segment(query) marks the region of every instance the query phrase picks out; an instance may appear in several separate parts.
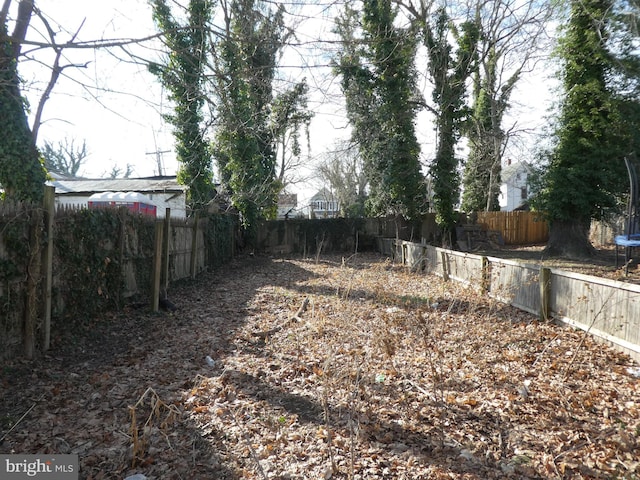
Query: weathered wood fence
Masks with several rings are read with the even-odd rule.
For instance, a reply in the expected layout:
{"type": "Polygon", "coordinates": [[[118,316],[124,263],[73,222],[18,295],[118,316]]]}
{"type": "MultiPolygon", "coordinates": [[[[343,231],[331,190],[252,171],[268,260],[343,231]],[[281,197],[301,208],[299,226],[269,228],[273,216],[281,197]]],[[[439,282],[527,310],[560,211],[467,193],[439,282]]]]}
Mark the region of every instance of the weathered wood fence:
{"type": "Polygon", "coordinates": [[[381,252],[394,254],[403,264],[416,271],[438,275],[446,279],[476,286],[498,300],[509,304],[545,319],[550,318],[583,330],[595,337],[611,344],[640,361],[640,286],[622,282],[497,258],[464,253],[421,244],[391,239],[381,239],[378,246],[381,252]]]}
{"type": "Polygon", "coordinates": [[[204,270],[224,263],[234,256],[237,220],[234,215],[214,214],[186,219],[172,219],[168,208],[164,219],[147,219],[130,214],[125,208],[93,216],[87,210],[55,209],[53,187],[46,187],[44,206],[28,204],[0,204],[0,359],[21,355],[31,359],[38,351],[46,351],[50,348],[52,324],[80,312],[85,315],[108,308],[119,308],[127,298],[135,297],[150,304],[152,310],[158,310],[161,297],[172,282],[195,276],[204,270]]]}
{"type": "MultiPolygon", "coordinates": [[[[308,253],[314,252],[320,244],[324,245],[325,251],[332,250],[353,251],[357,234],[359,246],[367,248],[377,238],[393,237],[405,240],[420,240],[430,243],[441,244],[441,232],[435,220],[435,214],[427,213],[419,225],[412,225],[400,217],[353,219],[338,218],[334,219],[296,219],[269,221],[263,223],[258,230],[256,248],[261,251],[280,254],[293,252],[308,253]]],[[[548,238],[548,227],[546,222],[538,218],[536,212],[522,211],[520,212],[480,212],[473,215],[476,223],[488,230],[500,232],[506,245],[527,245],[546,242],[548,238]]],[[[461,214],[460,224],[466,224],[472,221],[461,214]]]]}

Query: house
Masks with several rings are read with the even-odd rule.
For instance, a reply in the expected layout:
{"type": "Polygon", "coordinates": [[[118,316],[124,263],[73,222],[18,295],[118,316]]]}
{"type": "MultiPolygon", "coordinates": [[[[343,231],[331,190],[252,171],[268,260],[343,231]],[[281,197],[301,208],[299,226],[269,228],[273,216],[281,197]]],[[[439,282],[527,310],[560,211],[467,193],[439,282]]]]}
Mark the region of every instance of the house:
{"type": "Polygon", "coordinates": [[[277,219],[293,218],[295,216],[297,205],[297,194],[281,193],[278,198],[277,213],[277,219]]]}
{"type": "Polygon", "coordinates": [[[323,188],[310,198],[308,208],[309,218],[335,218],[339,216],[340,210],[339,200],[326,188],[323,188]]]}
{"type": "Polygon", "coordinates": [[[531,166],[525,162],[518,162],[512,163],[507,159],[507,165],[502,168],[501,177],[502,182],[500,187],[499,202],[501,211],[512,211],[522,207],[526,204],[530,194],[528,179],[532,172],[531,166]]]}
{"type": "Polygon", "coordinates": [[[72,206],[88,207],[90,199],[94,194],[124,192],[133,192],[142,195],[151,201],[156,207],[157,217],[164,218],[166,208],[171,208],[171,218],[186,218],[186,188],[178,183],[176,176],[158,176],[142,178],[118,179],[99,179],[67,178],[61,175],[49,174],[52,178],[47,184],[55,187],[56,206],[63,206],[67,205],[72,206]]]}

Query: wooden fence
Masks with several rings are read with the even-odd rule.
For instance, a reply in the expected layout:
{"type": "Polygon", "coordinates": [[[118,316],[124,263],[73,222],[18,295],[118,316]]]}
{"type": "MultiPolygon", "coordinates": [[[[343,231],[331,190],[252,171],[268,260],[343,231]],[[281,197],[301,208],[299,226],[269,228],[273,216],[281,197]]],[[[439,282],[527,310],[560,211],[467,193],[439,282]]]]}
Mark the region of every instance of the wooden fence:
{"type": "Polygon", "coordinates": [[[498,300],[509,304],[545,319],[550,318],[583,330],[595,337],[611,344],[640,361],[640,286],[622,282],[497,258],[464,253],[411,242],[389,240],[378,242],[382,252],[391,250],[389,243],[394,245],[393,253],[406,265],[414,270],[438,275],[447,280],[452,280],[476,286],[498,300]]]}
{"type": "MultiPolygon", "coordinates": [[[[384,239],[392,237],[407,240],[421,240],[426,243],[441,244],[441,229],[437,226],[435,214],[427,213],[419,226],[413,225],[400,217],[371,218],[363,219],[319,219],[313,220],[299,219],[266,221],[259,227],[256,248],[261,251],[280,254],[314,252],[317,247],[316,237],[325,238],[324,247],[331,246],[336,250],[348,251],[353,249],[355,244],[355,234],[359,235],[359,247],[374,247],[373,243],[378,241],[378,251],[383,247],[384,239]]],[[[543,243],[548,240],[548,227],[546,222],[538,219],[537,213],[525,211],[516,212],[480,212],[476,214],[475,222],[488,230],[499,231],[506,245],[527,245],[543,243]]],[[[465,224],[472,221],[461,214],[460,223],[465,224]]]]}
{"type": "Polygon", "coordinates": [[[506,245],[521,245],[543,243],[547,241],[549,232],[547,222],[540,218],[535,212],[525,211],[514,211],[510,212],[477,212],[477,223],[489,230],[500,231],[506,245]]]}
{"type": "Polygon", "coordinates": [[[115,210],[105,213],[110,228],[93,231],[95,223],[82,223],[79,219],[97,221],[95,216],[81,215],[82,211],[54,210],[53,187],[46,187],[44,208],[40,205],[23,204],[15,206],[0,203],[0,360],[21,354],[30,359],[38,351],[46,351],[50,346],[52,319],[58,321],[79,309],[90,315],[82,306],[89,303],[96,308],[119,308],[125,298],[134,296],[149,303],[153,311],[158,311],[161,296],[174,281],[195,276],[209,267],[220,265],[234,256],[237,218],[222,214],[200,218],[172,219],[168,208],[164,220],[146,219],[130,215],[126,210],[115,210]]]}

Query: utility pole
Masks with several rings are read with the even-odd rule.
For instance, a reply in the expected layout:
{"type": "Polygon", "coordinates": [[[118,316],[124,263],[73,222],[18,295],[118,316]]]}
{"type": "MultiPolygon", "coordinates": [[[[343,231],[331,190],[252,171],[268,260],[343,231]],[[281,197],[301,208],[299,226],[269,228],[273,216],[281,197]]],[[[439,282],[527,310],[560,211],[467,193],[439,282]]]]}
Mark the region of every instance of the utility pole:
{"type": "Polygon", "coordinates": [[[159,150],[156,135],[156,130],[152,128],[153,137],[154,141],[155,151],[151,152],[146,152],[146,155],[155,155],[157,164],[158,176],[164,176],[164,171],[162,154],[171,152],[168,150],[159,150]]]}
{"type": "Polygon", "coordinates": [[[159,177],[164,175],[164,169],[162,159],[162,154],[170,152],[170,150],[155,150],[157,151],[150,152],[146,152],[146,155],[155,155],[156,157],[157,167],[159,177]]]}

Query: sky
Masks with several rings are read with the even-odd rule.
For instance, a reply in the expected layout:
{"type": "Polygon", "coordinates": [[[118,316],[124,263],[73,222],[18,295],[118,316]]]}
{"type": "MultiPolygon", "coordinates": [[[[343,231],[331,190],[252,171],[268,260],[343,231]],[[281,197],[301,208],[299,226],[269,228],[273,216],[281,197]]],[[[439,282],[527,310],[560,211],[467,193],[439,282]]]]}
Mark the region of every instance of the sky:
{"type": "MultiPolygon", "coordinates": [[[[46,141],[56,143],[65,139],[73,139],[77,144],[85,141],[90,154],[80,172],[89,177],[97,177],[107,174],[116,166],[124,171],[127,165],[132,165],[134,176],[150,176],[158,173],[155,151],[170,150],[162,155],[164,174],[175,174],[176,165],[170,129],[162,119],[162,114],[169,111],[161,86],[145,67],[125,61],[126,57],[120,50],[67,49],[64,53],[63,65],[83,65],[65,69],[45,107],[38,143],[42,145],[46,141]]],[[[74,0],[41,0],[37,5],[55,29],[60,30],[56,37],[56,42],[65,43],[78,31],[75,41],[88,41],[106,39],[142,38],[155,33],[150,7],[144,0],[110,0],[106,2],[90,2],[74,0]]],[[[29,46],[25,46],[22,51],[35,60],[24,60],[20,65],[20,72],[26,85],[24,91],[34,111],[50,73],[41,63],[52,64],[52,54],[46,50],[29,53],[29,46]]],[[[42,23],[33,17],[27,39],[44,40],[42,23]]],[[[135,50],[156,59],[157,52],[150,48],[135,50]]]]}
{"type": "MultiPolygon", "coordinates": [[[[69,139],[80,145],[85,140],[89,155],[79,173],[87,178],[106,176],[116,167],[123,173],[130,164],[133,177],[157,175],[161,166],[163,174],[174,175],[177,169],[170,126],[161,117],[172,110],[157,79],[143,66],[131,62],[121,49],[66,49],[61,64],[81,66],[66,68],[46,104],[38,144],[48,141],[54,144],[69,139]]],[[[311,92],[310,108],[315,114],[310,130],[311,150],[299,175],[307,180],[291,187],[291,191],[307,198],[322,186],[314,172],[317,159],[338,141],[348,137],[348,128],[339,96],[338,81],[329,75],[327,56],[301,46],[287,52],[282,60],[283,76],[293,80],[306,76],[311,92]]],[[[56,42],[68,42],[77,31],[75,42],[108,39],[142,38],[156,34],[147,0],[112,0],[100,2],[81,0],[41,0],[35,2],[56,32],[56,42]]],[[[544,73],[537,71],[527,75],[518,86],[514,98],[515,109],[507,123],[517,122],[519,128],[539,130],[552,94],[544,73]]],[[[52,51],[26,46],[22,49],[25,56],[19,67],[25,84],[24,93],[34,111],[49,77],[49,68],[53,60],[52,51]]],[[[330,38],[333,18],[329,12],[315,11],[306,8],[296,13],[301,26],[297,29],[299,45],[316,44],[317,40],[330,38]]],[[[417,118],[417,131],[424,162],[434,154],[433,118],[424,112],[417,118]]],[[[160,42],[147,42],[143,47],[131,47],[141,57],[151,59],[162,58],[160,42]]],[[[42,22],[34,16],[26,39],[34,41],[48,41],[42,22]]],[[[518,157],[524,155],[520,149],[510,154],[518,157]]]]}

